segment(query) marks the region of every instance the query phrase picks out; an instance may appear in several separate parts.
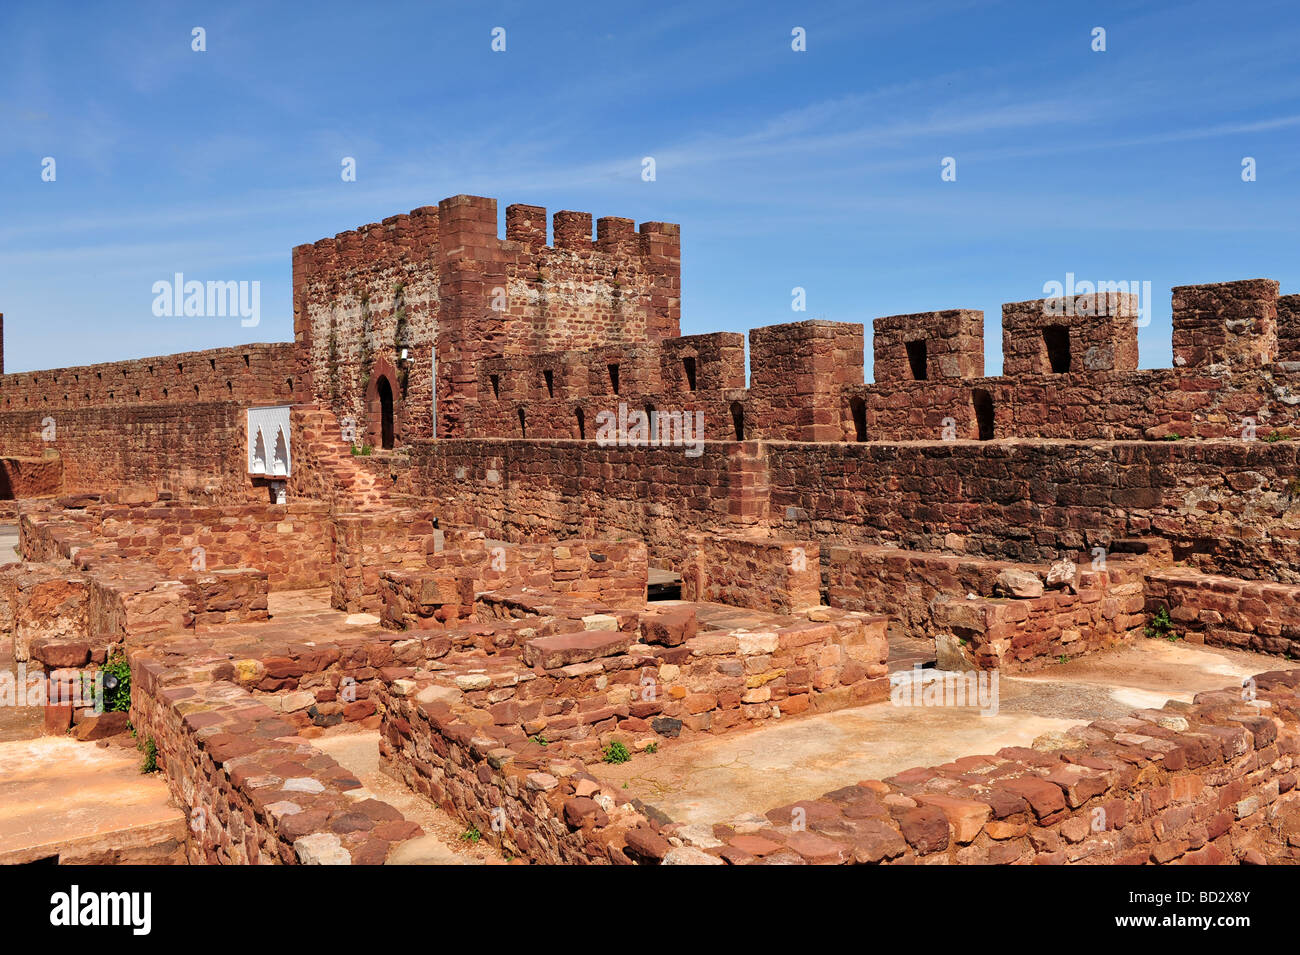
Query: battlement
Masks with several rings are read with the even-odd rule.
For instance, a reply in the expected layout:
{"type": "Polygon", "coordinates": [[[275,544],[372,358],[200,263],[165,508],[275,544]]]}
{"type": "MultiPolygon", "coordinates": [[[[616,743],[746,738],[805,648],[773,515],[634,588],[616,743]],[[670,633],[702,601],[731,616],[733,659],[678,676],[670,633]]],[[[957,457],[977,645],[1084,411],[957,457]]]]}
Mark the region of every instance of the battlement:
{"type": "Polygon", "coordinates": [[[982,311],[959,309],[881,317],[874,320],[875,381],[863,382],[864,327],[859,324],[814,320],[755,328],[749,334],[749,381],[746,387],[743,337],[733,333],[672,338],[641,344],[518,356],[491,356],[479,362],[478,399],[464,429],[469,437],[590,438],[596,415],[618,409],[702,414],[700,432],[707,440],[880,441],[1045,438],[1147,439],[1238,435],[1262,428],[1285,435],[1296,428],[1300,386],[1289,383],[1300,369],[1300,295],[1276,298],[1276,283],[1258,280],[1175,289],[1176,334],[1186,334],[1193,318],[1202,342],[1214,329],[1233,348],[1233,362],[1210,365],[1210,352],[1166,370],[1138,370],[1137,328],[1144,318],[1135,295],[1113,292],[1015,302],[1004,305],[1004,374],[984,378],[982,311]],[[1268,346],[1269,323],[1250,324],[1251,314],[1266,315],[1275,301],[1277,345],[1268,346]],[[1257,376],[1274,350],[1278,357],[1267,388],[1257,376]]]}
{"type": "MultiPolygon", "coordinates": [[[[1256,367],[1276,360],[1278,349],[1279,283],[1273,280],[1254,279],[1240,281],[1173,288],[1173,345],[1175,365],[1188,368],[1205,366],[1256,367]]],[[[1292,315],[1288,313],[1288,335],[1294,334],[1292,315]]]]}
{"type": "Polygon", "coordinates": [[[984,364],[983,311],[955,309],[876,318],[873,323],[874,378],[877,383],[923,380],[978,378],[983,376],[984,364]]]}
{"type": "Polygon", "coordinates": [[[1132,371],[1138,367],[1137,320],[1138,316],[1136,295],[1108,292],[1095,294],[1034,300],[1002,305],[1003,374],[1007,376],[1132,371]]]}
{"type": "Polygon", "coordinates": [[[1277,303],[1277,362],[1300,362],[1300,295],[1278,296],[1277,303]]]}
{"type": "Polygon", "coordinates": [[[395,418],[391,432],[404,441],[415,437],[463,433],[467,408],[479,399],[484,381],[477,364],[491,356],[535,356],[569,350],[658,342],[680,334],[680,231],[678,225],[606,216],[594,221],[590,213],[564,210],[554,213],[548,245],[546,208],[519,203],[506,208],[504,239],[499,235],[496,199],[459,194],[442,200],[436,207],[423,207],[294,249],[295,340],[307,351],[315,396],[340,415],[378,423],[387,414],[395,418]],[[421,410],[436,405],[435,417],[421,410]]]}
{"type": "Polygon", "coordinates": [[[198,401],[231,401],[251,404],[293,401],[300,391],[294,346],[284,343],[258,343],[239,346],[105,363],[0,375],[0,411],[45,410],[170,403],[183,404],[198,401]]]}

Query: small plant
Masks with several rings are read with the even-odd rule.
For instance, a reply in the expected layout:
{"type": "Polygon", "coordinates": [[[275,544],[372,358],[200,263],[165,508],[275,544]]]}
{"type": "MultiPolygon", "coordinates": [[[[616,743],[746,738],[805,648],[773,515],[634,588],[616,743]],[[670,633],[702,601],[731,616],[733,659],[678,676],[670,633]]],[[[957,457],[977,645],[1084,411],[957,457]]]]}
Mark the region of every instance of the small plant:
{"type": "Polygon", "coordinates": [[[116,712],[129,712],[131,703],[131,678],[130,669],[125,655],[120,649],[114,651],[102,668],[104,675],[105,689],[104,710],[116,712]],[[114,685],[110,688],[111,681],[114,685]]]}
{"type": "Polygon", "coordinates": [[[540,733],[531,738],[533,742],[542,747],[547,747],[549,740],[542,734],[540,733]]]}
{"type": "Polygon", "coordinates": [[[1265,437],[1263,440],[1270,443],[1289,440],[1289,437],[1276,430],[1265,437]]]}
{"type": "Polygon", "coordinates": [[[481,833],[476,825],[471,824],[469,828],[459,836],[461,840],[470,844],[477,844],[481,838],[481,833]]]}
{"type": "Polygon", "coordinates": [[[1060,654],[1057,658],[1058,664],[1064,664],[1069,662],[1069,656],[1066,654],[1060,654]]]}
{"type": "Polygon", "coordinates": [[[1174,629],[1173,624],[1166,607],[1162,606],[1144,629],[1144,634],[1150,638],[1163,638],[1172,642],[1182,638],[1174,629]]]}
{"type": "Polygon", "coordinates": [[[621,742],[617,741],[613,741],[606,746],[603,753],[603,762],[611,764],[618,764],[630,761],[631,755],[626,746],[621,742]]]}
{"type": "Polygon", "coordinates": [[[145,774],[150,774],[158,771],[157,756],[157,747],[154,739],[150,737],[143,743],[142,750],[144,754],[144,759],[141,768],[141,772],[145,774]]]}
{"type": "Polygon", "coordinates": [[[657,753],[658,747],[658,742],[652,742],[647,744],[644,751],[649,754],[657,753]]]}
{"type": "Polygon", "coordinates": [[[1181,440],[1181,436],[1176,433],[1171,433],[1164,436],[1162,440],[1169,441],[1177,441],[1181,440]]]}
{"type": "Polygon", "coordinates": [[[358,445],[354,443],[351,447],[351,452],[353,456],[371,456],[373,449],[370,445],[365,443],[358,445]]]}

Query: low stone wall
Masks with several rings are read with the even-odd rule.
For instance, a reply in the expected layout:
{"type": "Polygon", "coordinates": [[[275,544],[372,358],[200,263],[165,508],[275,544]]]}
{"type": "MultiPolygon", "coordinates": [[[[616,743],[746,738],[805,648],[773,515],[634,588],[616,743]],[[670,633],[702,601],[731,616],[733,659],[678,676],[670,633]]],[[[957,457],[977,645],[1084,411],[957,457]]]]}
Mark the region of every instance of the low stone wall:
{"type": "Polygon", "coordinates": [[[327,585],[331,555],[327,506],[310,502],[203,507],[159,499],[156,492],[140,489],[126,489],[104,497],[114,499],[106,503],[95,497],[65,497],[52,502],[26,503],[20,511],[20,546],[25,560],[36,561],[109,557],[130,562],[147,561],[168,577],[179,578],[198,573],[227,570],[261,570],[271,590],[306,589],[327,585]]]}
{"type": "Polygon", "coordinates": [[[63,470],[62,459],[57,454],[46,457],[0,457],[0,499],[20,499],[52,496],[61,492],[63,481],[63,470]]]}
{"type": "Polygon", "coordinates": [[[140,740],[156,745],[157,761],[178,804],[188,809],[190,816],[187,849],[190,863],[229,864],[381,864],[395,845],[423,832],[389,804],[373,798],[347,770],[296,736],[293,726],[240,688],[224,680],[192,680],[193,674],[169,668],[148,658],[148,650],[129,650],[133,683],[131,719],[140,740]]]}
{"type": "MultiPolygon", "coordinates": [[[[832,622],[827,614],[814,611],[810,616],[826,618],[822,622],[805,618],[785,627],[762,630],[708,631],[693,634],[695,627],[680,611],[642,618],[643,640],[664,645],[654,650],[660,666],[652,679],[663,701],[662,720],[679,721],[686,730],[715,733],[809,711],[822,712],[883,700],[888,697],[888,618],[861,614],[838,615],[832,622]]],[[[642,677],[641,694],[649,683],[642,677]]]]}
{"type": "Polygon", "coordinates": [[[1152,615],[1165,608],[1174,624],[1175,633],[1191,642],[1243,649],[1300,658],[1300,587],[1201,574],[1192,570],[1172,569],[1148,576],[1146,592],[1146,611],[1152,615]]]}
{"type": "Polygon", "coordinates": [[[264,571],[250,568],[245,569],[196,572],[182,575],[180,579],[186,587],[196,626],[268,619],[269,575],[264,571]]]}
{"type": "Polygon", "coordinates": [[[771,612],[785,613],[822,603],[818,545],[812,542],[708,534],[690,537],[682,563],[682,598],[687,600],[712,601],[771,612]]]}
{"type": "Polygon", "coordinates": [[[933,603],[941,597],[964,597],[969,593],[987,596],[992,594],[997,575],[1008,568],[1018,568],[1033,572],[1045,571],[1047,567],[1026,565],[967,556],[875,546],[833,546],[827,549],[827,593],[830,606],[852,610],[891,615],[913,637],[928,637],[934,634],[933,603]]]}
{"type": "Polygon", "coordinates": [[[647,550],[642,542],[568,541],[558,544],[494,544],[488,547],[480,536],[466,541],[465,545],[429,554],[424,569],[410,570],[392,568],[380,570],[384,624],[394,629],[428,629],[445,627],[471,618],[478,595],[517,589],[574,601],[599,604],[600,613],[610,609],[639,610],[645,606],[648,575],[647,550]]]}
{"type": "Polygon", "coordinates": [[[168,502],[144,502],[133,505],[104,505],[91,511],[96,537],[102,546],[113,546],[123,559],[149,560],[170,576],[192,572],[257,568],[267,574],[271,590],[311,589],[329,584],[328,566],[332,555],[329,528],[329,508],[324,504],[297,500],[288,505],[243,505],[220,507],[200,507],[168,502]]]}
{"type": "Polygon", "coordinates": [[[380,692],[385,716],[380,743],[381,765],[392,775],[477,830],[489,842],[508,854],[543,864],[624,864],[655,859],[637,854],[638,845],[654,846],[663,841],[648,818],[584,771],[582,759],[550,757],[541,744],[521,737],[509,748],[496,738],[479,733],[474,724],[460,719],[450,707],[401,679],[383,686],[380,692]]]}
{"type": "Polygon", "coordinates": [[[1012,671],[1031,670],[1127,642],[1142,634],[1145,623],[1142,571],[1133,564],[1126,568],[1115,560],[1103,571],[1080,570],[1073,590],[1053,590],[1033,599],[942,597],[933,604],[936,646],[940,667],[947,669],[1001,669],[1012,671]]]}
{"type": "Polygon", "coordinates": [[[48,638],[84,637],[87,632],[88,585],[84,575],[70,573],[66,566],[47,563],[31,564],[11,563],[0,567],[0,632],[12,636],[12,651],[15,662],[24,662],[30,659],[30,648],[33,641],[48,638]]]}
{"type": "Polygon", "coordinates": [[[435,552],[434,517],[432,511],[394,508],[370,512],[336,515],[332,522],[332,561],[328,568],[332,603],[335,608],[355,612],[380,613],[385,605],[379,577],[384,569],[402,568],[416,570],[426,565],[426,557],[435,552]]]}
{"type": "Polygon", "coordinates": [[[1131,553],[1115,554],[1103,570],[1080,569],[1066,560],[1054,568],[939,553],[905,551],[896,548],[835,546],[828,550],[828,595],[831,606],[888,614],[897,619],[910,636],[935,639],[940,668],[1027,670],[1115,646],[1138,635],[1145,626],[1143,584],[1146,568],[1161,557],[1149,554],[1135,541],[1131,553]]]}
{"type": "Polygon", "coordinates": [[[1099,721],[1036,741],[1034,748],[1010,747],[990,756],[972,755],[944,765],[907,770],[883,781],[866,781],[766,812],[767,825],[748,822],[715,824],[712,832],[724,844],[698,851],[699,860],[747,864],[1146,864],[1293,863],[1300,859],[1300,791],[1296,790],[1300,731],[1300,670],[1258,674],[1244,694],[1241,688],[1198,694],[1192,705],[1172,701],[1160,710],[1141,710],[1124,719],[1099,721]]]}
{"type": "MultiPolygon", "coordinates": [[[[532,618],[492,647],[444,653],[435,668],[385,667],[376,686],[382,730],[381,757],[388,771],[479,830],[504,850],[543,863],[657,861],[669,848],[653,823],[584,773],[582,764],[600,761],[609,747],[619,743],[630,753],[670,744],[678,736],[727,731],[811,710],[830,710],[888,697],[886,619],[865,615],[813,610],[826,620],[793,619],[788,626],[766,630],[700,631],[692,606],[678,603],[652,613],[593,614],[583,618],[583,631],[564,630],[563,617],[532,618]]],[[[437,635],[424,639],[425,652],[436,648],[437,635]]]]}

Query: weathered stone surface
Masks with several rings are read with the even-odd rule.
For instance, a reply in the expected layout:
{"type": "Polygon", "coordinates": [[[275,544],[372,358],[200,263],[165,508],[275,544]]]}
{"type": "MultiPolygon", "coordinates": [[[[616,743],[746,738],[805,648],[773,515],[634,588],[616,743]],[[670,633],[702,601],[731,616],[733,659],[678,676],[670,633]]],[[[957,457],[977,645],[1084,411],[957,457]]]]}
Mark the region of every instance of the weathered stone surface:
{"type": "Polygon", "coordinates": [[[1044,591],[1043,580],[1036,574],[1022,570],[1007,568],[1000,572],[995,581],[995,592],[1019,598],[1032,598],[1041,597],[1044,591]]]}

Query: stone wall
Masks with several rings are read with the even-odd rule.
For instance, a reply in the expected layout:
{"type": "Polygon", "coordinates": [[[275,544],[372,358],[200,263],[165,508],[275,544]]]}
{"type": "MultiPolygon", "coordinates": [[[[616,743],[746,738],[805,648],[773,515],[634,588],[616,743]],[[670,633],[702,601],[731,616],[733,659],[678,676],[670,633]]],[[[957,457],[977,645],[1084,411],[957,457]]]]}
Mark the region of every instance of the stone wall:
{"type": "Polygon", "coordinates": [[[156,490],[198,497],[221,503],[266,499],[266,490],[252,488],[247,477],[244,406],[234,402],[190,402],[123,406],[72,407],[50,411],[0,412],[0,448],[9,455],[38,457],[47,452],[56,452],[62,465],[62,493],[84,493],[146,485],[156,490]]]}
{"type": "Polygon", "coordinates": [[[1034,748],[1010,747],[991,755],[970,755],[943,765],[908,770],[882,781],[866,781],[765,813],[768,824],[737,829],[723,820],[713,830],[726,843],[705,853],[733,864],[1147,864],[1287,863],[1296,861],[1300,839],[1300,797],[1296,789],[1296,757],[1300,747],[1300,670],[1255,676],[1244,702],[1242,688],[1198,694],[1192,705],[1172,701],[1161,710],[1141,710],[1124,719],[1098,721],[1037,742],[1034,748]]]}
{"type": "Polygon", "coordinates": [[[645,545],[640,542],[576,541],[537,545],[487,544],[480,538],[465,546],[450,546],[427,556],[426,567],[414,570],[382,569],[380,576],[384,625],[396,630],[422,630],[442,628],[473,617],[476,596],[484,592],[520,588],[595,602],[612,609],[640,609],[645,605],[648,570],[645,545]]]}
{"type": "Polygon", "coordinates": [[[328,585],[332,557],[329,507],[312,501],[294,501],[286,505],[263,504],[222,507],[200,507],[168,502],[144,502],[132,505],[105,505],[89,509],[96,522],[91,527],[100,546],[111,546],[122,559],[151,561],[166,574],[187,577],[194,573],[258,569],[268,577],[271,590],[309,589],[328,585]]]}
{"type": "Polygon", "coordinates": [[[55,416],[57,424],[60,412],[96,407],[112,407],[127,415],[146,405],[190,406],[204,403],[285,404],[302,394],[294,343],[260,343],[90,365],[0,375],[0,412],[55,416]]]}
{"type": "Polygon", "coordinates": [[[467,650],[448,652],[457,635],[425,637],[424,647],[444,646],[438,669],[385,668],[376,687],[382,722],[380,752],[383,765],[393,775],[481,832],[484,838],[513,855],[548,864],[655,862],[670,848],[658,831],[660,824],[584,770],[617,743],[633,753],[668,744],[681,735],[723,732],[805,712],[839,708],[882,699],[887,695],[885,618],[840,613],[822,623],[805,618],[770,630],[700,631],[691,604],[666,607],[656,613],[590,614],[582,618],[586,629],[566,632],[562,619],[534,618],[510,640],[481,641],[467,650]]]}
{"type": "Polygon", "coordinates": [[[139,738],[156,746],[158,764],[177,803],[191,815],[186,851],[192,864],[382,864],[395,844],[423,833],[395,808],[368,795],[356,778],[330,758],[295,736],[294,726],[234,684],[221,680],[200,680],[151,660],[146,650],[131,650],[132,690],[131,719],[139,738]]]}
{"type": "Polygon", "coordinates": [[[821,603],[821,583],[818,546],[811,542],[705,534],[690,537],[682,564],[682,599],[715,602],[780,613],[816,606],[821,603]]]}
{"type": "Polygon", "coordinates": [[[972,598],[968,595],[940,597],[933,606],[934,630],[940,666],[945,669],[999,669],[1012,672],[1039,669],[1048,665],[1125,644],[1140,636],[1145,624],[1142,568],[1114,560],[1103,570],[1081,570],[1066,589],[1048,591],[1036,597],[972,598]]]}
{"type": "Polygon", "coordinates": [[[395,399],[395,429],[403,441],[432,434],[435,400],[439,435],[463,435],[468,410],[480,398],[477,363],[491,355],[533,354],[663,339],[680,333],[680,249],[677,225],[643,222],[638,232],[631,220],[609,217],[598,220],[594,241],[591,214],[565,211],[554,214],[553,241],[548,246],[545,209],[515,204],[506,209],[506,238],[499,239],[495,199],[461,195],[294,250],[295,339],[308,357],[316,398],[340,415],[353,414],[373,433],[378,422],[378,381],[384,378],[395,399]]]}
{"type": "Polygon", "coordinates": [[[1148,578],[1146,592],[1146,611],[1154,615],[1164,608],[1174,623],[1174,635],[1188,641],[1282,655],[1290,659],[1300,657],[1300,587],[1257,581],[1248,581],[1176,568],[1169,568],[1148,578]]]}
{"type": "Polygon", "coordinates": [[[51,496],[60,492],[63,486],[63,467],[61,458],[57,454],[43,457],[0,457],[0,499],[9,500],[51,496]]]}
{"type": "Polygon", "coordinates": [[[1300,493],[1296,442],[1001,442],[707,444],[698,459],[665,449],[636,451],[569,441],[484,441],[417,443],[399,486],[431,501],[445,520],[480,526],[495,536],[519,541],[561,537],[626,537],[646,540],[652,560],[680,568],[688,532],[765,527],[778,537],[832,544],[885,545],[1031,563],[1071,556],[1090,562],[1093,550],[1123,538],[1162,537],[1171,543],[1176,559],[1237,576],[1300,583],[1300,493]]]}
{"type": "Polygon", "coordinates": [[[1137,317],[1137,297],[1128,294],[1102,293],[1004,304],[1002,312],[1003,353],[1003,373],[1007,376],[1078,373],[1086,374],[1135,371],[1138,366],[1137,317]]]}
{"type": "Polygon", "coordinates": [[[335,608],[356,612],[380,613],[384,605],[380,579],[382,570],[393,568],[417,569],[426,565],[427,556],[435,551],[434,514],[426,510],[390,508],[369,513],[337,514],[330,523],[332,542],[332,559],[328,567],[321,567],[330,574],[331,602],[335,608]]]}

